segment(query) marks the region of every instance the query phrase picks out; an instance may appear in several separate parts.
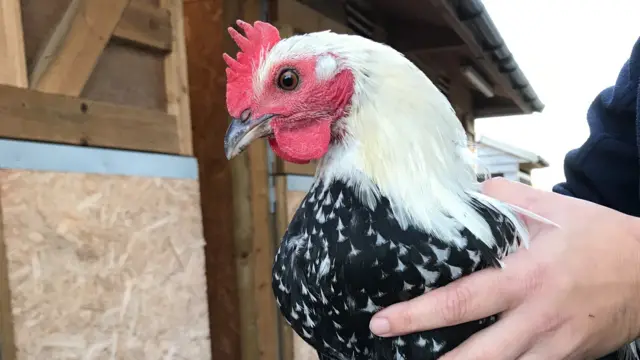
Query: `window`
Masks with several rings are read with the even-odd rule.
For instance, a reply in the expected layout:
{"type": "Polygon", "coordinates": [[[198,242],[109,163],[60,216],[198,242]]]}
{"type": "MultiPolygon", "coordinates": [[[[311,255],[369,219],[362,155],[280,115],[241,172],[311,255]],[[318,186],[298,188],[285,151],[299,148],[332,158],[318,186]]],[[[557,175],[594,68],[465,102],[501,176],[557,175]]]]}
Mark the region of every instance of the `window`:
{"type": "Polygon", "coordinates": [[[504,173],[491,173],[488,177],[483,174],[478,174],[477,176],[477,180],[478,182],[482,182],[489,179],[490,178],[500,177],[504,177],[504,173]]]}

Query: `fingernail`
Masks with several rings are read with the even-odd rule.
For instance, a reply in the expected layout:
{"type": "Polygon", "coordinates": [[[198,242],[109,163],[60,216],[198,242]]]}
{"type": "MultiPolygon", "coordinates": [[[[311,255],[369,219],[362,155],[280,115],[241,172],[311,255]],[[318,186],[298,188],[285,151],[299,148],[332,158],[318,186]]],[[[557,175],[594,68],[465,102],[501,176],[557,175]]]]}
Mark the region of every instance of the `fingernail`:
{"type": "Polygon", "coordinates": [[[370,325],[370,330],[375,334],[379,336],[381,336],[386,334],[391,331],[390,326],[390,324],[388,320],[384,318],[375,318],[371,320],[370,325]]]}

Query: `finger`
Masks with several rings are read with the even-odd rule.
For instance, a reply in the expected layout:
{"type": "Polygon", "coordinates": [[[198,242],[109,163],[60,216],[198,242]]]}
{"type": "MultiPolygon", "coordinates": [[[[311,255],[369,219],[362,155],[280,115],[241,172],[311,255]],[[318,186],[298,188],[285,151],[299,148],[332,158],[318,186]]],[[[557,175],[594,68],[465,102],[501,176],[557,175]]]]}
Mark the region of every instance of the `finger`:
{"type": "Polygon", "coordinates": [[[526,273],[521,257],[525,255],[516,253],[505,261],[507,266],[502,269],[487,269],[476,272],[411,300],[390,306],[374,315],[370,324],[370,328],[373,333],[383,337],[400,335],[450,326],[470,321],[478,320],[505,311],[521,300],[529,282],[524,280],[531,276],[526,273]]]}
{"type": "Polygon", "coordinates": [[[479,360],[509,360],[518,359],[520,355],[526,352],[535,341],[531,329],[532,323],[531,312],[520,309],[515,309],[501,318],[498,322],[475,334],[439,359],[444,360],[466,360],[470,359],[479,360]]]}

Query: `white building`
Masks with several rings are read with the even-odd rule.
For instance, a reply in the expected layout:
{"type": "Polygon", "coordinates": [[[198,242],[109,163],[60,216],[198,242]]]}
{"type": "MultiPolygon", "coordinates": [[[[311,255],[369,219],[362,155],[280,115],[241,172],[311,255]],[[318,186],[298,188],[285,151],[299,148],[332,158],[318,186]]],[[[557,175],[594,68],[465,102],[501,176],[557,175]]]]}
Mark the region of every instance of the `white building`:
{"type": "Polygon", "coordinates": [[[549,166],[548,162],[540,156],[529,151],[512,146],[484,136],[481,136],[476,142],[476,154],[482,171],[487,171],[493,177],[502,177],[530,185],[532,184],[531,173],[531,169],[544,168],[549,166]]]}

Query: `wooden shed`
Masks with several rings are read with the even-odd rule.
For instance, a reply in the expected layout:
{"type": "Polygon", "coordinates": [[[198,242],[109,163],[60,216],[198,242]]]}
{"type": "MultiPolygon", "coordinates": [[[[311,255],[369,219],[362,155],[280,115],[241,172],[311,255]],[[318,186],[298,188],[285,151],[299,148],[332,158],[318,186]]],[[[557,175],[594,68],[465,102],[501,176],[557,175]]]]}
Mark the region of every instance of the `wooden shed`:
{"type": "Polygon", "coordinates": [[[480,136],[476,142],[476,152],[480,165],[487,174],[492,177],[502,177],[527,184],[532,186],[532,170],[549,167],[549,163],[542,157],[532,152],[485,136],[480,136]]]}
{"type": "Polygon", "coordinates": [[[211,351],[204,246],[197,163],[193,155],[182,0],[1,0],[0,5],[0,285],[0,357],[4,360],[108,359],[211,359],[211,351]]]}
{"type": "Polygon", "coordinates": [[[297,166],[277,160],[264,143],[257,143],[231,162],[224,157],[223,138],[229,121],[225,103],[225,65],[220,54],[237,50],[225,30],[237,20],[266,20],[278,25],[283,36],[322,30],[358,34],[395,46],[421,67],[450,99],[471,140],[474,136],[473,119],[484,116],[523,114],[542,110],[543,106],[478,0],[85,0],[0,0],[0,315],[0,357],[4,360],[99,359],[308,360],[309,352],[281,320],[271,290],[271,269],[275,248],[310,181],[315,165],[297,166]]]}

